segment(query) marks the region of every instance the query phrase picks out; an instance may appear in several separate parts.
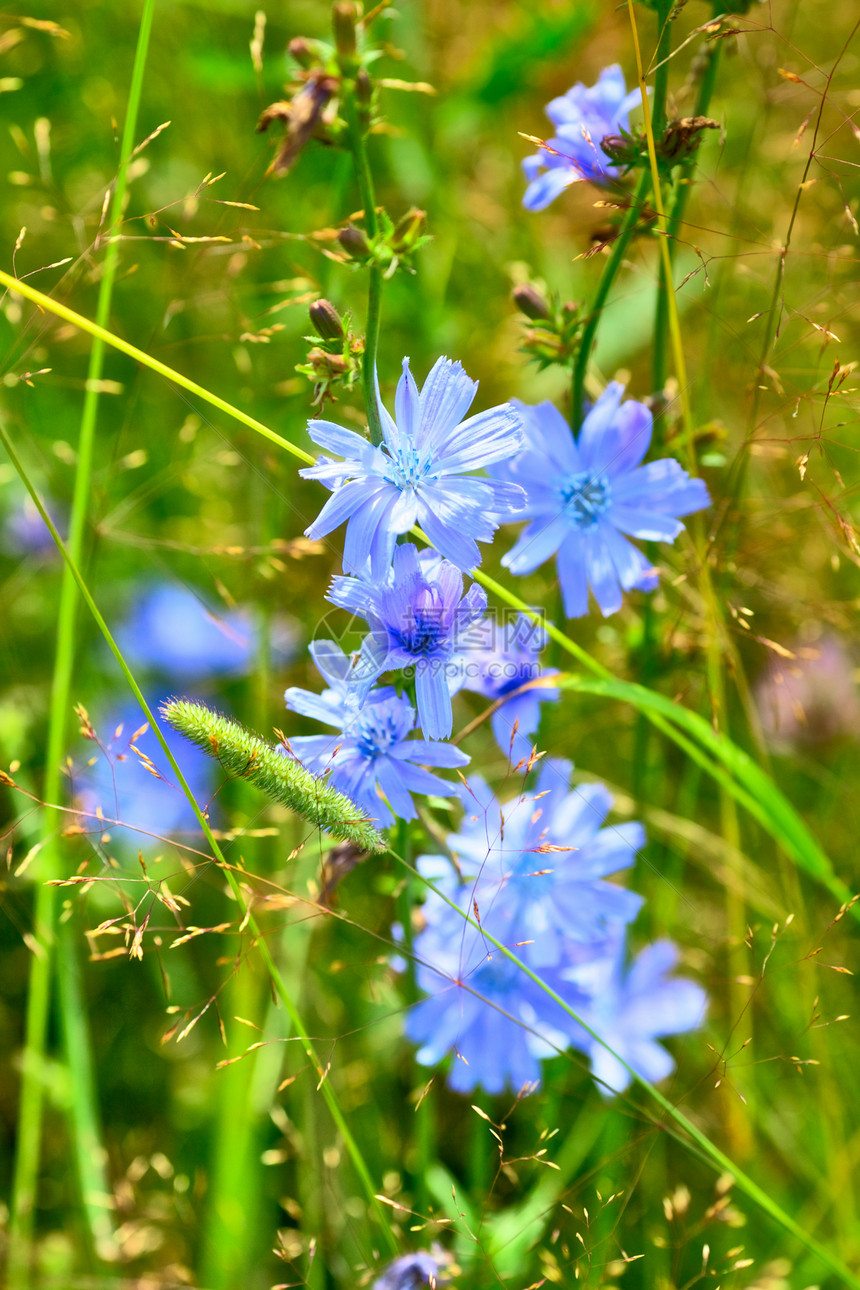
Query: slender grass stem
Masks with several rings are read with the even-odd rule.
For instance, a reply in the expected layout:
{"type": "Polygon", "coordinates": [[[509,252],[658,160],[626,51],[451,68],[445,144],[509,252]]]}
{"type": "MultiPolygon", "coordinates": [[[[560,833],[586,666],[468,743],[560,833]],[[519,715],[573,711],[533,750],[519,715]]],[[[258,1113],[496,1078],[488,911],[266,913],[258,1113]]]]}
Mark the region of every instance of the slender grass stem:
{"type": "Polygon", "coordinates": [[[599,1045],[621,1063],[633,1084],[644,1092],[664,1115],[654,1120],[655,1126],[677,1130],[678,1140],[705,1160],[716,1172],[733,1176],[735,1186],[781,1227],[796,1239],[853,1290],[860,1290],[860,1279],[834,1254],[801,1227],[791,1215],[717,1146],[655,1086],[641,1076],[574,1012],[569,1004],[511,950],[489,932],[483,923],[479,923],[464,911],[404,858],[392,851],[393,857],[437,896],[532,981],[599,1045]]]}
{"type": "Polygon", "coordinates": [[[206,816],[199,806],[169,746],[159,725],[77,566],[72,560],[14,448],[4,424],[0,423],[0,438],[12,464],[28,491],[74,579],[79,591],[150,726],[180,787],[190,804],[212,852],[216,863],[223,873],[254,946],[259,953],[277,995],[283,1005],[310,1065],[319,1078],[319,1086],[333,1121],[342,1138],[388,1248],[395,1253],[397,1246],[385,1210],[377,1199],[372,1177],[344,1116],[330,1081],[328,1068],[322,1064],[240,884],[232,869],[227,863],[206,816]]]}
{"type": "MultiPolygon", "coordinates": [[[[56,951],[59,987],[58,998],[66,1056],[72,1084],[71,1125],[78,1178],[89,1237],[97,1254],[111,1254],[114,1227],[106,1204],[109,1188],[99,1130],[96,1090],[77,960],[78,946],[71,922],[56,928],[57,890],[43,881],[36,888],[33,932],[38,949],[31,962],[19,1120],[9,1239],[9,1273],[12,1283],[23,1288],[29,1283],[29,1267],[42,1128],[43,1101],[42,1068],[46,1049],[51,973],[56,951]]],[[[61,766],[70,710],[78,594],[69,567],[64,567],[61,585],[44,782],[45,800],[56,803],[61,796],[61,766]]],[[[78,443],[68,545],[73,562],[82,563],[101,381],[105,356],[105,339],[96,335],[91,349],[78,443]]],[[[121,221],[127,190],[128,166],[133,150],[155,5],[153,0],[144,0],[135,54],[110,215],[112,227],[121,221]]],[[[109,319],[119,254],[119,240],[110,239],[107,244],[97,305],[96,326],[103,332],[109,319]]],[[[42,851],[41,868],[44,876],[55,877],[60,861],[54,839],[42,851]]],[[[54,826],[49,813],[44,824],[47,830],[54,826]]]]}
{"type": "Polygon", "coordinates": [[[606,301],[634,233],[651,180],[647,173],[643,173],[628,206],[620,229],[612,244],[612,249],[604,267],[573,365],[572,386],[571,426],[576,432],[583,420],[585,380],[596,333],[606,301]]]}
{"type": "Polygon", "coordinates": [[[307,465],[316,459],[252,417],[152,356],[33,287],[0,270],[0,284],[79,329],[99,339],[216,408],[240,423],[252,429],[307,465]]]}
{"type": "MultiPolygon", "coordinates": [[[[369,266],[368,303],[362,373],[362,383],[371,442],[378,446],[382,441],[382,429],[376,395],[376,367],[381,308],[382,270],[376,263],[369,266]]],[[[368,160],[365,135],[356,98],[355,81],[348,81],[344,88],[343,109],[349,132],[349,140],[363,208],[365,229],[369,242],[374,243],[379,231],[372,174],[368,160]]]]}

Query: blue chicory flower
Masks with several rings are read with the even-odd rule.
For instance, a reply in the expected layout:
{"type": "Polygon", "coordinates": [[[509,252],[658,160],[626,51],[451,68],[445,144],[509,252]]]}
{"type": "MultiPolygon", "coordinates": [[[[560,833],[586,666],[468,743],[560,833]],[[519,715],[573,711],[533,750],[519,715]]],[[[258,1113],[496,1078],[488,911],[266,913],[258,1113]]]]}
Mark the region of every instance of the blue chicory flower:
{"type": "Polygon", "coordinates": [[[638,894],[605,881],[605,877],[630,867],[645,838],[641,824],[632,822],[602,827],[613,800],[603,784],[582,784],[569,791],[572,763],[557,758],[543,761],[535,790],[500,804],[480,777],[471,777],[461,794],[467,811],[458,832],[448,837],[449,848],[457,859],[457,877],[440,857],[423,857],[418,868],[437,881],[446,868],[453,882],[468,882],[485,920],[491,910],[496,918],[493,933],[507,943],[530,941],[535,965],[557,965],[569,955],[571,944],[593,944],[636,917],[643,900],[638,894]]]}
{"type": "MultiPolygon", "coordinates": [[[[489,1093],[502,1093],[506,1087],[517,1091],[540,1081],[540,1060],[565,1050],[569,1044],[566,1022],[570,1020],[556,1002],[515,964],[498,951],[475,927],[460,921],[459,915],[433,895],[424,910],[429,926],[415,939],[416,983],[430,997],[420,1000],[405,1018],[406,1037],[420,1046],[416,1058],[422,1065],[434,1065],[453,1054],[446,1082],[454,1090],[465,1094],[480,1085],[489,1093]]],[[[541,976],[574,1007],[585,1002],[585,996],[553,971],[540,967],[541,976]]],[[[463,913],[474,917],[473,894],[465,885],[455,899],[463,913]]],[[[529,947],[510,943],[511,950],[533,968],[529,947]]],[[[491,915],[480,912],[481,921],[499,940],[504,941],[491,915]]]]}
{"type": "Polygon", "coordinates": [[[337,728],[338,735],[290,737],[290,751],[314,774],[331,773],[331,782],[385,828],[394,823],[394,816],[377,793],[380,788],[397,817],[408,821],[417,817],[411,793],[454,796],[460,787],[447,783],[423,767],[428,765],[443,768],[463,767],[470,758],[454,746],[407,737],[414,731],[416,712],[406,698],[398,695],[392,686],[372,690],[357,714],[349,699],[350,660],[333,641],[312,643],[310,651],[317,667],[330,686],[319,695],[293,686],[284,695],[289,709],[337,728]]]}
{"type": "Polygon", "coordinates": [[[416,1253],[402,1256],[387,1265],[381,1276],[374,1281],[371,1290],[421,1290],[421,1287],[434,1287],[448,1284],[448,1280],[442,1277],[440,1255],[421,1251],[416,1253]]]}
{"type": "Polygon", "coordinates": [[[305,532],[309,538],[323,538],[348,519],[344,552],[344,570],[360,575],[369,559],[373,578],[383,578],[391,564],[397,538],[419,523],[441,554],[463,572],[480,564],[481,556],[475,540],[490,541],[499,523],[521,509],[524,498],[518,485],[472,476],[469,472],[512,456],[524,445],[519,416],[509,403],[462,420],[474,400],[477,387],[458,363],[440,357],[419,392],[405,359],[395,398],[396,419],[392,419],[376,392],[384,439],[378,448],[355,432],[325,420],[312,420],[307,424],[312,440],[345,460],[321,456],[313,466],[300,471],[302,477],[320,479],[333,493],[314,523],[305,532]]]}
{"type": "Polygon", "coordinates": [[[558,700],[559,691],[553,686],[540,686],[518,693],[524,685],[541,677],[543,672],[538,659],[548,640],[545,629],[526,615],[496,617],[487,614],[469,634],[467,651],[461,657],[462,687],[479,693],[490,699],[504,701],[492,714],[490,720],[497,743],[515,766],[528,760],[532,753],[534,736],[539,727],[541,703],[558,700]]]}
{"type": "MultiPolygon", "coordinates": [[[[621,1058],[641,1077],[653,1083],[666,1077],[675,1069],[674,1059],[655,1039],[696,1030],[702,1024],[707,996],[700,986],[687,979],[667,976],[677,963],[677,948],[666,940],[656,941],[641,951],[627,971],[623,966],[624,942],[619,938],[613,951],[606,957],[573,968],[563,975],[591,998],[579,1013],[580,1017],[621,1058]]],[[[572,1035],[573,1043],[589,1055],[593,1073],[604,1093],[623,1092],[631,1082],[630,1073],[616,1057],[583,1031],[572,1035]]]]}
{"type": "MultiPolygon", "coordinates": [[[[29,495],[24,495],[7,514],[0,530],[0,554],[31,555],[38,557],[56,556],[58,552],[51,533],[29,495]]],[[[61,532],[66,520],[64,509],[56,506],[52,499],[46,497],[43,502],[57,527],[61,532]]]]}
{"type": "Polygon", "coordinates": [[[254,631],[250,616],[239,610],[229,611],[217,616],[209,612],[196,594],[184,586],[158,582],[141,593],[117,632],[118,643],[132,665],[142,666],[185,682],[208,676],[241,672],[247,668],[253,653],[254,631]]]}
{"type": "Polygon", "coordinates": [[[463,650],[467,635],[486,610],[486,592],[474,583],[464,594],[462,574],[457,566],[431,552],[423,560],[414,544],[401,544],[395,549],[389,577],[378,585],[366,579],[336,578],[327,596],[331,601],[365,618],[371,630],[346,678],[356,706],[364,702],[373,682],[386,671],[399,668],[414,668],[417,708],[421,728],[428,739],[446,739],[453,729],[451,691],[459,686],[458,656],[463,650]]]}
{"type": "Polygon", "coordinates": [[[551,101],[545,111],[556,130],[556,136],[547,141],[547,148],[523,160],[523,170],[529,183],[522,204],[531,211],[542,211],[566,188],[579,181],[606,182],[618,173],[618,168],[600,148],[601,141],[606,137],[629,131],[628,112],[642,100],[639,89],[627,93],[623,73],[619,65],[612,65],[602,72],[596,84],[590,88],[579,82],[564,95],[551,101]]]}
{"type": "Polygon", "coordinates": [[[678,518],[708,506],[710,499],[703,480],[690,477],[673,458],[640,464],[650,444],[653,423],[650,409],[632,399],[622,403],[623,386],[612,382],[584,419],[577,440],[559,411],[549,402],[532,407],[518,405],[527,429],[528,447],[514,461],[493,467],[496,474],[524,485],[527,497],[525,516],[531,520],[502,562],[516,574],[529,573],[555,554],[567,617],[587,614],[589,585],[605,617],[622,605],[622,588],[652,590],[657,584],[656,572],[638,549],[625,539],[624,534],[642,540],[673,541],[684,528],[678,518]]]}

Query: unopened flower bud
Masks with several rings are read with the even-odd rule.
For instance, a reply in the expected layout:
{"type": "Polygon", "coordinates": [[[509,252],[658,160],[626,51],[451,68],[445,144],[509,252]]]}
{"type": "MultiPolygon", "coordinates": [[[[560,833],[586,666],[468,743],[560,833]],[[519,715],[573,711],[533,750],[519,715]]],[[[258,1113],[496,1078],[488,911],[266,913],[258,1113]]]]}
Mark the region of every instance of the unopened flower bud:
{"type": "Polygon", "coordinates": [[[314,66],[318,61],[318,47],[317,42],[303,37],[296,37],[288,43],[288,52],[295,61],[303,68],[307,70],[314,66]]]}
{"type": "Polygon", "coordinates": [[[339,0],[334,5],[332,10],[334,37],[339,59],[343,62],[349,63],[354,59],[356,52],[356,24],[358,20],[358,11],[356,5],[350,0],[339,0]]]}
{"type": "Polygon", "coordinates": [[[394,229],[392,237],[392,249],[399,254],[412,249],[423,234],[426,223],[426,212],[416,208],[411,208],[397,223],[394,229]]]}
{"type": "Polygon", "coordinates": [[[371,248],[365,233],[353,225],[349,225],[338,233],[337,240],[341,247],[354,259],[362,259],[369,255],[371,248]]]}
{"type": "Polygon", "coordinates": [[[528,318],[534,321],[540,321],[548,319],[550,315],[548,304],[544,298],[532,284],[519,284],[512,290],[512,299],[520,311],[528,318]]]}
{"type": "Polygon", "coordinates": [[[309,308],[310,321],[322,339],[327,340],[341,341],[344,337],[344,330],[342,321],[333,305],[327,300],[321,298],[312,303],[309,308]]]}

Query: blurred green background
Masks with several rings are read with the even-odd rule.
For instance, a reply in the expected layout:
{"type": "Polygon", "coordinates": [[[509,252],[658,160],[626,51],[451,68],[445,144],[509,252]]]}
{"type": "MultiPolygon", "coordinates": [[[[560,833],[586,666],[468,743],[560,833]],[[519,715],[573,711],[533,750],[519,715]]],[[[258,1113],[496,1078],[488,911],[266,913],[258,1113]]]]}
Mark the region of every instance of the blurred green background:
{"type": "MultiPolygon", "coordinates": [[[[857,51],[848,10],[813,0],[752,6],[723,40],[716,93],[677,256],[677,282],[699,455],[715,504],[701,528],[723,615],[716,623],[700,595],[692,544],[658,552],[663,587],[651,600],[633,595],[616,617],[571,623],[574,638],[619,675],[642,680],[711,718],[768,766],[851,885],[857,827],[857,402],[851,370],[857,347],[857,51]],[[714,698],[713,642],[726,661],[725,703],[714,698]]],[[[219,875],[168,844],[117,830],[107,843],[91,831],[63,842],[66,869],[100,876],[86,891],[60,889],[79,944],[116,1234],[112,1268],[94,1262],[82,1221],[64,1112],[73,1095],[54,1026],[37,1224],[40,1285],[363,1285],[379,1246],[311,1078],[288,1042],[253,954],[234,972],[235,936],[210,934],[169,950],[167,910],[156,907],[139,963],[114,938],[84,936],[142,896],[135,854],[190,902],[184,922],[210,928],[234,916],[219,875]],[[164,1032],[216,1001],[182,1042],[164,1032]],[[271,1041],[255,1055],[216,1071],[259,1037],[271,1041]]],[[[441,1164],[431,1178],[415,1178],[415,1100],[426,1080],[400,1037],[404,992],[388,962],[400,888],[395,868],[371,860],[345,877],[334,917],[319,909],[321,844],[290,817],[231,784],[216,803],[231,860],[245,859],[263,918],[380,1187],[408,1208],[421,1193],[462,1235],[395,1213],[406,1245],[456,1245],[468,1286],[500,1283],[482,1224],[507,1211],[511,1235],[527,1233],[504,1284],[587,1282],[687,1286],[698,1278],[705,1243],[725,1286],[810,1285],[823,1271],[746,1203],[717,1207],[709,1169],[657,1130],[635,1102],[604,1103],[577,1061],[561,1057],[548,1066],[546,1091],[515,1108],[476,1098],[506,1128],[504,1173],[483,1120],[436,1081],[428,1124],[441,1164]],[[533,1156],[554,1129],[570,1165],[560,1195],[545,1195],[536,1227],[521,1206],[547,1172],[533,1156]]],[[[847,975],[823,965],[857,968],[854,929],[747,818],[733,819],[712,784],[619,705],[571,694],[549,716],[541,744],[617,789],[620,813],[644,818],[652,841],[632,881],[648,899],[638,936],[672,935],[713,998],[706,1031],[680,1041],[673,1098],[797,1218],[850,1262],[860,1254],[853,1184],[860,1144],[854,1084],[857,1044],[847,975]],[[793,915],[765,966],[773,924],[793,915]]],[[[307,302],[324,294],[363,327],[365,279],[327,256],[331,231],[361,206],[348,156],[312,141],[285,180],[266,179],[278,132],[254,133],[260,110],[284,94],[291,37],[329,35],[326,3],[269,6],[258,68],[251,55],[256,3],[157,3],[137,137],[149,141],[132,164],[110,328],[306,449],[311,387],[294,369],[306,356],[307,302]]],[[[420,377],[445,353],[481,381],[480,404],[567,397],[567,376],[527,365],[510,287],[528,278],[583,302],[594,295],[611,195],[581,184],[539,216],[522,210],[521,159],[547,130],[543,103],[614,61],[635,72],[626,7],[595,3],[404,2],[375,20],[380,76],[431,83],[437,94],[380,89],[383,124],[369,144],[379,199],[395,219],[413,204],[426,210],[432,243],[385,287],[378,371],[390,395],[405,354],[420,377]]],[[[259,643],[254,664],[206,688],[224,709],[265,731],[285,724],[284,686],[317,686],[304,648],[328,610],[321,593],[337,563],[336,546],[296,543],[321,504],[322,491],[256,435],[111,351],[100,406],[85,569],[108,623],[123,621],[147,585],[185,586],[217,618],[241,606],[259,643]]],[[[0,15],[0,246],[19,276],[93,318],[104,255],[103,199],[115,176],[140,5],[60,2],[0,15]]],[[[7,295],[0,309],[1,415],[57,518],[68,516],[89,348],[86,336],[7,295]]],[[[17,547],[8,532],[0,551],[0,761],[37,800],[42,782],[60,567],[52,553],[17,547]]],[[[0,1196],[9,1196],[37,855],[19,872],[40,834],[32,800],[0,788],[6,866],[0,927],[0,1196]]],[[[658,248],[649,237],[634,243],[601,326],[594,377],[627,379],[633,397],[649,396],[658,248]]],[[[107,743],[125,690],[92,622],[80,615],[73,692],[107,743]]],[[[677,18],[669,94],[674,116],[690,114],[709,6],[690,1],[677,18]]],[[[500,783],[505,763],[483,727],[467,744],[475,768],[500,783]]],[[[549,564],[515,589],[555,614],[554,568],[549,564]]],[[[9,523],[24,499],[13,469],[0,458],[0,523],[9,523]]],[[[70,727],[69,804],[96,750],[70,727]]],[[[657,426],[665,448],[678,452],[672,402],[657,426]]],[[[338,403],[334,419],[362,422],[358,392],[338,403]]],[[[653,15],[637,8],[646,57],[655,47],[653,15]]],[[[485,560],[492,573],[510,540],[504,530],[485,560]]],[[[481,704],[465,695],[455,718],[464,726],[481,704]]]]}

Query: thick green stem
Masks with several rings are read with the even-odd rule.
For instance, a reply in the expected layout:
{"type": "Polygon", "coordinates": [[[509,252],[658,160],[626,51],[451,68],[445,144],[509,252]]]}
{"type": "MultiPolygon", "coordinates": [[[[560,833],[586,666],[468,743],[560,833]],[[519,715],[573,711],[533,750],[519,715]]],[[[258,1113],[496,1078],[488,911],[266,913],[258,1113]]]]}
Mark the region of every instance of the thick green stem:
{"type": "Polygon", "coordinates": [[[612,249],[604,267],[573,365],[572,388],[571,425],[575,432],[582,424],[586,373],[596,333],[607,298],[636,228],[644,200],[651,181],[647,172],[643,172],[626,212],[620,229],[612,244],[612,249]]]}
{"type": "MultiPolygon", "coordinates": [[[[76,941],[69,923],[55,936],[57,890],[42,881],[36,888],[33,933],[38,950],[31,961],[19,1119],[9,1239],[9,1281],[22,1289],[28,1284],[43,1113],[42,1070],[46,1048],[51,976],[55,947],[60,988],[58,997],[66,1052],[74,1094],[71,1107],[71,1125],[79,1182],[89,1233],[97,1253],[109,1253],[113,1227],[106,1204],[109,1193],[104,1153],[99,1141],[97,1105],[84,1006],[80,996],[76,941]]],[[[75,651],[77,589],[69,568],[64,568],[61,586],[44,785],[45,799],[52,803],[59,801],[62,787],[61,767],[71,704],[71,685],[75,651]]],[[[105,341],[97,335],[91,350],[80,431],[68,544],[73,562],[81,563],[88,510],[100,386],[105,354],[105,341]]],[[[111,228],[121,221],[127,189],[128,163],[132,155],[154,9],[154,0],[144,0],[121,143],[119,165],[110,212],[111,228]]],[[[112,238],[107,245],[97,306],[96,327],[105,329],[109,318],[120,243],[112,238]]],[[[42,852],[40,871],[44,879],[56,876],[60,862],[54,840],[42,852]]],[[[50,813],[45,820],[46,832],[54,826],[50,813]]]]}
{"type": "Polygon", "coordinates": [[[319,1086],[336,1127],[341,1136],[366,1195],[370,1210],[378,1221],[384,1240],[393,1253],[397,1248],[387,1214],[376,1197],[376,1189],[366,1163],[349,1129],[330,1081],[328,1069],[322,1064],[247,900],[243,889],[231,868],[227,863],[206,816],[198,804],[152,711],[94,600],[84,579],[61,539],[14,448],[5,426],[0,422],[0,439],[14,468],[28,491],[74,579],[80,594],[116,660],[124,677],[158,741],[179,786],[192,808],[218,866],[223,873],[254,946],[259,952],[276,994],[284,1007],[310,1066],[319,1078],[319,1086]]]}
{"type": "MultiPolygon", "coordinates": [[[[376,393],[376,366],[381,308],[382,270],[375,262],[369,267],[368,303],[362,373],[362,383],[371,442],[378,446],[382,441],[382,428],[376,393]]],[[[369,243],[373,244],[379,232],[373,181],[367,154],[365,134],[356,99],[355,81],[347,81],[344,85],[343,108],[349,131],[349,140],[363,208],[365,229],[369,243]]]]}

